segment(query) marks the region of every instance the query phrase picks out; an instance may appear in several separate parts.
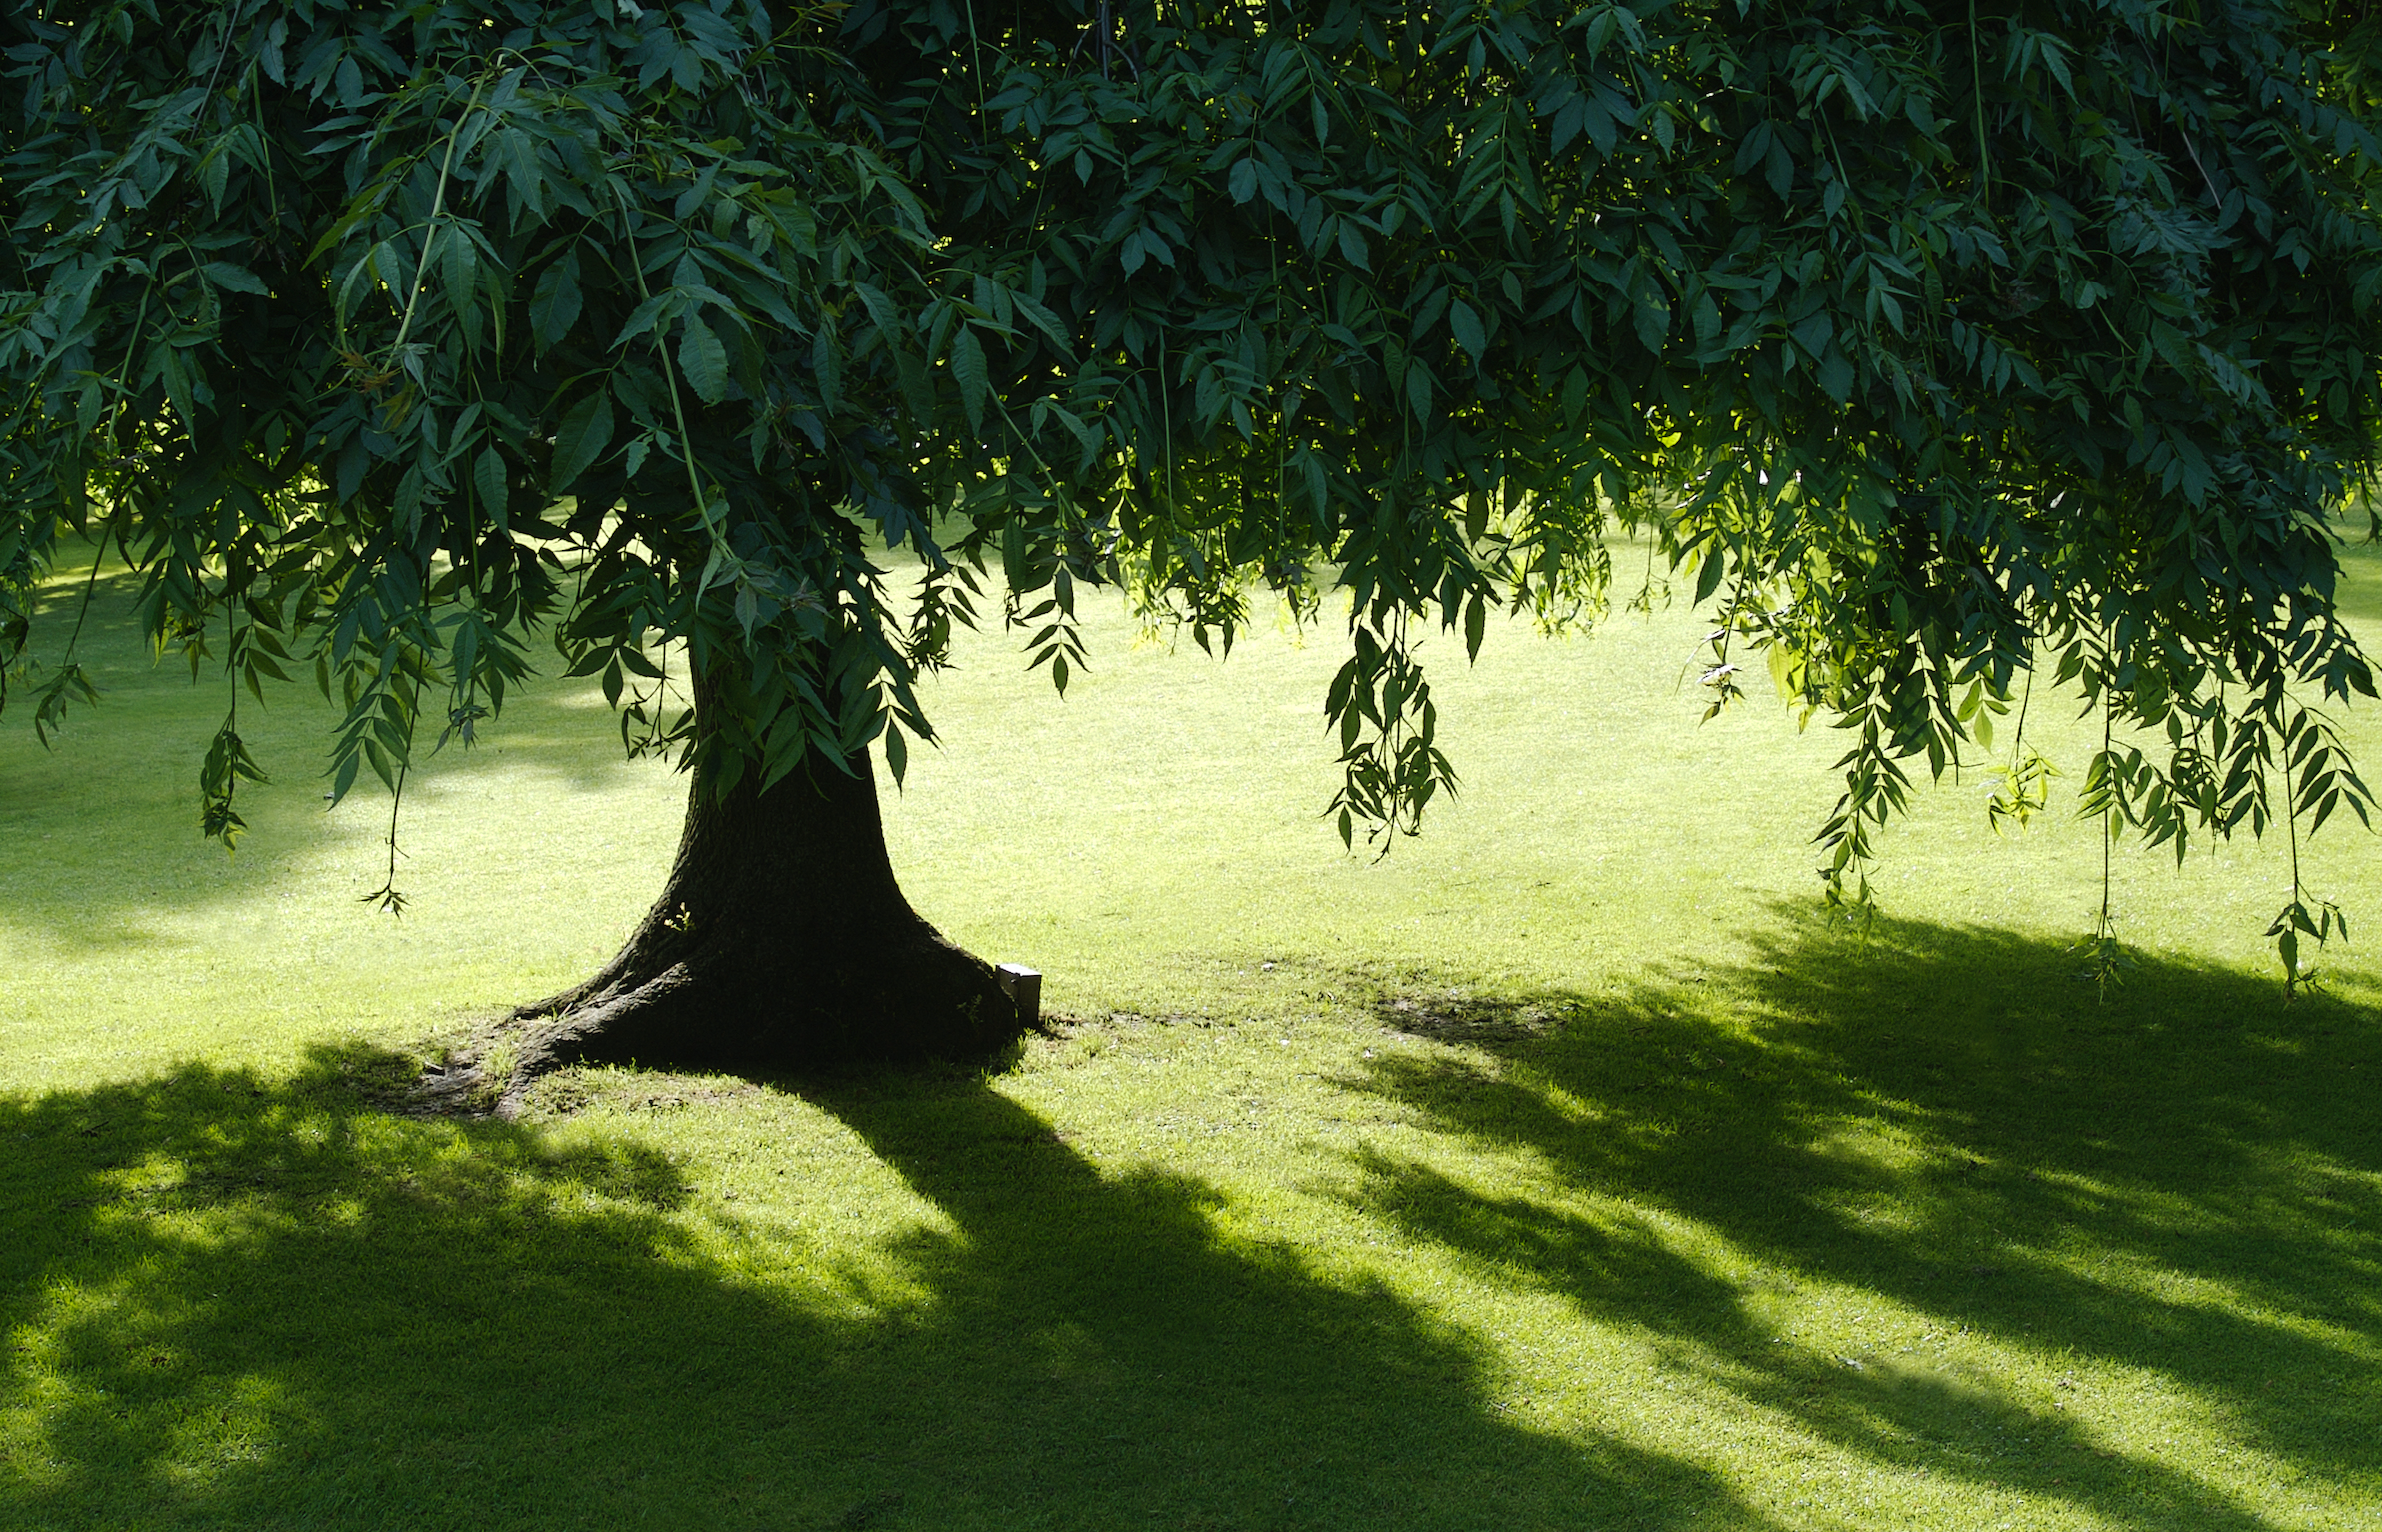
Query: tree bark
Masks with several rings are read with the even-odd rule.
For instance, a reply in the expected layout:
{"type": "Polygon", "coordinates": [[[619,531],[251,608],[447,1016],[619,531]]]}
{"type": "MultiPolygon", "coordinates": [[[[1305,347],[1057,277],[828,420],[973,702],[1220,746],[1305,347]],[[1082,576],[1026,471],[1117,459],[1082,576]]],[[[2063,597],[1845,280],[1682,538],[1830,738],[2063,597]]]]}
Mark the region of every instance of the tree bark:
{"type": "Polygon", "coordinates": [[[1013,1042],[1023,1030],[1017,1008],[1003,993],[989,964],[952,944],[913,910],[898,886],[886,852],[873,771],[864,752],[847,773],[813,759],[762,793],[750,771],[724,796],[699,777],[691,786],[681,845],[660,898],[614,959],[585,984],[515,1013],[520,1065],[532,1072],[545,1065],[587,1061],[770,1069],[845,1062],[986,1058],[1013,1042]]]}

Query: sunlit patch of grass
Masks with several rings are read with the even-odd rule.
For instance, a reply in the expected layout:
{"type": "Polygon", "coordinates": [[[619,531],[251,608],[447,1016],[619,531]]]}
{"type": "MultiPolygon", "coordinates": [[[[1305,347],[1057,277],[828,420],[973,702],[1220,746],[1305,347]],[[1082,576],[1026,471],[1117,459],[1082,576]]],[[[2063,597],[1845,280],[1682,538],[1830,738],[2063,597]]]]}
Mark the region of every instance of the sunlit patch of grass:
{"type": "MultiPolygon", "coordinates": [[[[324,713],[293,693],[244,730],[273,774],[238,858],[197,842],[193,780],[222,698],[141,660],[107,581],[92,631],[110,696],[46,755],[12,724],[0,765],[0,1526],[1098,1527],[2363,1529],[2382,1503],[2382,1035],[2363,949],[2328,955],[2336,993],[2285,1007],[2256,935],[2279,897],[2277,857],[2239,846],[2184,869],[2125,855],[2118,890],[2140,966],[2106,998],[2076,979],[2071,945],[2098,900],[2092,830],[2055,815],[2020,838],[1988,835],[1973,778],[1935,793],[1891,840],[1887,918],[1867,942],[1815,921],[1808,849],[1836,744],[1751,708],[1699,729],[1678,677],[1700,630],[1674,611],[1559,645],[1500,631],[1477,672],[1440,657],[1442,722],[1467,790],[1382,863],[1345,856],[1319,817],[1333,767],[1317,714],[1332,647],[1252,634],[1226,666],[1133,643],[1121,613],[1096,619],[1095,667],[1059,704],[990,636],[929,697],[951,739],[887,805],[897,863],[918,905],[978,951],[1043,967],[1054,1024],[1000,1071],[781,1080],[592,1069],[541,1081],[518,1122],[408,1119],[395,1092],[444,1027],[562,986],[602,958],[656,887],[676,831],[680,778],[616,760],[580,689],[532,689],[467,762],[441,757],[404,825],[406,920],[366,912],[385,800],[319,812],[324,713]]],[[[2363,840],[2326,836],[2313,876],[2355,913],[2382,891],[2363,840]]]]}

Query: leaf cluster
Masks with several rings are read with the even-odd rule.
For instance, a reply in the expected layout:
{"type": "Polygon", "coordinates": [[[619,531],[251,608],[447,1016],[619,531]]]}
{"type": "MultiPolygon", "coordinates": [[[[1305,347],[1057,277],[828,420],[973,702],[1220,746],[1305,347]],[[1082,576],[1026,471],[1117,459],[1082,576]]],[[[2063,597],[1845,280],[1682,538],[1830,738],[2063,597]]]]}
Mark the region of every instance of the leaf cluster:
{"type": "MultiPolygon", "coordinates": [[[[1603,609],[1616,535],[1644,538],[1717,609],[1706,679],[1716,710],[1739,696],[1748,645],[1792,704],[1845,728],[1844,797],[1819,834],[1830,899],[1861,910],[1878,829],[1905,803],[1914,760],[1939,774],[1981,748],[2039,667],[2112,720],[2086,806],[2163,844],[2369,811],[2370,795],[2314,707],[2375,689],[2336,608],[2333,512],[2373,470],[2382,290],[2376,30],[2351,7],[2255,0],[2183,8],[2137,0],[1766,0],[1165,5],[878,0],[774,13],[749,0],[163,6],[116,0],[7,23],[5,335],[0,335],[0,570],[20,589],[67,528],[101,527],[140,569],[151,631],[189,648],[220,624],[236,685],[303,665],[344,705],[332,784],[401,779],[423,717],[465,742],[528,669],[527,634],[551,619],[572,673],[599,676],[632,748],[687,748],[713,782],[826,767],[933,736],[912,689],[1000,566],[1009,620],[1061,690],[1086,661],[1073,616],[1083,587],[1122,582],[1147,616],[1228,648],[1265,588],[1309,621],[1344,600],[1351,655],[1324,699],[1347,774],[1332,811],[1344,836],[1409,831],[1453,779],[1420,657],[1433,626],[1475,654],[1497,609],[1562,627],[1603,609]],[[923,587],[897,602],[868,550],[915,549],[923,587]]],[[[2007,814],[2044,802],[2018,710],[2007,814]]]]}

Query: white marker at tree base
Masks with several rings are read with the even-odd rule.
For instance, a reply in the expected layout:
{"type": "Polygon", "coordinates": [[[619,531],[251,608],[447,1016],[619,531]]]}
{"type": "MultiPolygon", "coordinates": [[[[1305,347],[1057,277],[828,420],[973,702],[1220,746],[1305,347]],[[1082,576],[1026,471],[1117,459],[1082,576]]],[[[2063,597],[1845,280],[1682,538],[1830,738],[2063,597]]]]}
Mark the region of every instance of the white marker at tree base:
{"type": "Polygon", "coordinates": [[[1030,1027],[1038,1024],[1042,975],[1040,971],[1019,964],[1005,963],[996,968],[996,981],[1002,992],[1010,998],[1016,1006],[1021,1024],[1030,1027]]]}

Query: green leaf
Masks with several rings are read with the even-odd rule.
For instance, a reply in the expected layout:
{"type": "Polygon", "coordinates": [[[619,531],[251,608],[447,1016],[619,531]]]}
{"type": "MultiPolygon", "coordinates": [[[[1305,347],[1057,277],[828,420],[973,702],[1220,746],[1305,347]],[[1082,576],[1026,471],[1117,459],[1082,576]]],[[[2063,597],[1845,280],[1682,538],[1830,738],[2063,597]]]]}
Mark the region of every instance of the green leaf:
{"type": "Polygon", "coordinates": [[[811,358],[813,375],[822,402],[832,411],[842,403],[841,380],[841,365],[834,328],[828,323],[821,323],[814,333],[811,358]]]}
{"type": "Polygon", "coordinates": [[[1459,345],[1477,361],[1485,358],[1487,341],[1484,327],[1481,320],[1473,308],[1461,299],[1451,304],[1448,314],[1450,330],[1459,345]]]}
{"type": "Polygon", "coordinates": [[[347,753],[338,760],[329,801],[334,808],[352,789],[358,776],[361,763],[359,756],[353,753],[347,753]]]}
{"type": "Polygon", "coordinates": [[[1711,597],[1721,582],[1725,572],[1725,551],[1716,547],[1701,568],[1698,575],[1692,604],[1699,605],[1711,597]]]}
{"type": "Polygon", "coordinates": [[[539,276],[530,302],[530,316],[533,342],[541,352],[555,345],[576,323],[583,306],[578,277],[578,255],[574,249],[548,266],[539,276]]]}
{"type": "Polygon", "coordinates": [[[675,315],[684,304],[684,296],[673,290],[665,290],[642,301],[613,339],[613,345],[617,348],[675,315]]]}
{"type": "Polygon", "coordinates": [[[954,340],[952,352],[952,370],[960,385],[962,400],[972,430],[981,430],[990,392],[987,364],[981,344],[971,328],[962,327],[954,340]]]}
{"type": "Polygon", "coordinates": [[[440,263],[447,287],[449,308],[459,315],[466,315],[476,334],[476,318],[468,314],[474,307],[475,288],[479,275],[477,250],[470,237],[462,228],[452,227],[444,231],[445,236],[440,242],[440,263]]]}
{"type": "Polygon", "coordinates": [[[1848,402],[1854,381],[1854,368],[1841,349],[1832,347],[1818,369],[1818,379],[1831,400],[1840,404],[1848,402]]]}
{"type": "Polygon", "coordinates": [[[2047,36],[2041,38],[2041,54],[2043,63],[2067,95],[2073,100],[2075,93],[2072,77],[2064,56],[2065,46],[2055,38],[2047,36]]]}
{"type": "Polygon", "coordinates": [[[224,262],[207,262],[202,269],[207,280],[219,288],[262,296],[270,296],[269,290],[264,282],[244,267],[224,262]]]}
{"type": "Polygon", "coordinates": [[[509,512],[507,477],[502,457],[494,446],[482,450],[475,461],[473,471],[474,483],[483,504],[495,525],[500,529],[506,528],[509,512]]]}
{"type": "Polygon", "coordinates": [[[1337,234],[1339,247],[1344,258],[1360,270],[1371,272],[1367,244],[1362,231],[1353,220],[1343,219],[1339,222],[1337,234]]]}
{"type": "Polygon", "coordinates": [[[557,430],[549,484],[554,493],[564,492],[599,458],[611,441],[614,424],[610,394],[599,389],[565,414],[557,430]]]}
{"type": "Polygon", "coordinates": [[[726,399],[729,382],[726,348],[714,332],[697,315],[689,314],[677,355],[680,368],[699,397],[707,404],[718,405],[726,399]]]}
{"type": "Polygon", "coordinates": [[[1633,316],[1636,334],[1647,350],[1659,354],[1663,349],[1669,331],[1670,309],[1667,301],[1650,280],[1637,293],[1633,316]]]}

